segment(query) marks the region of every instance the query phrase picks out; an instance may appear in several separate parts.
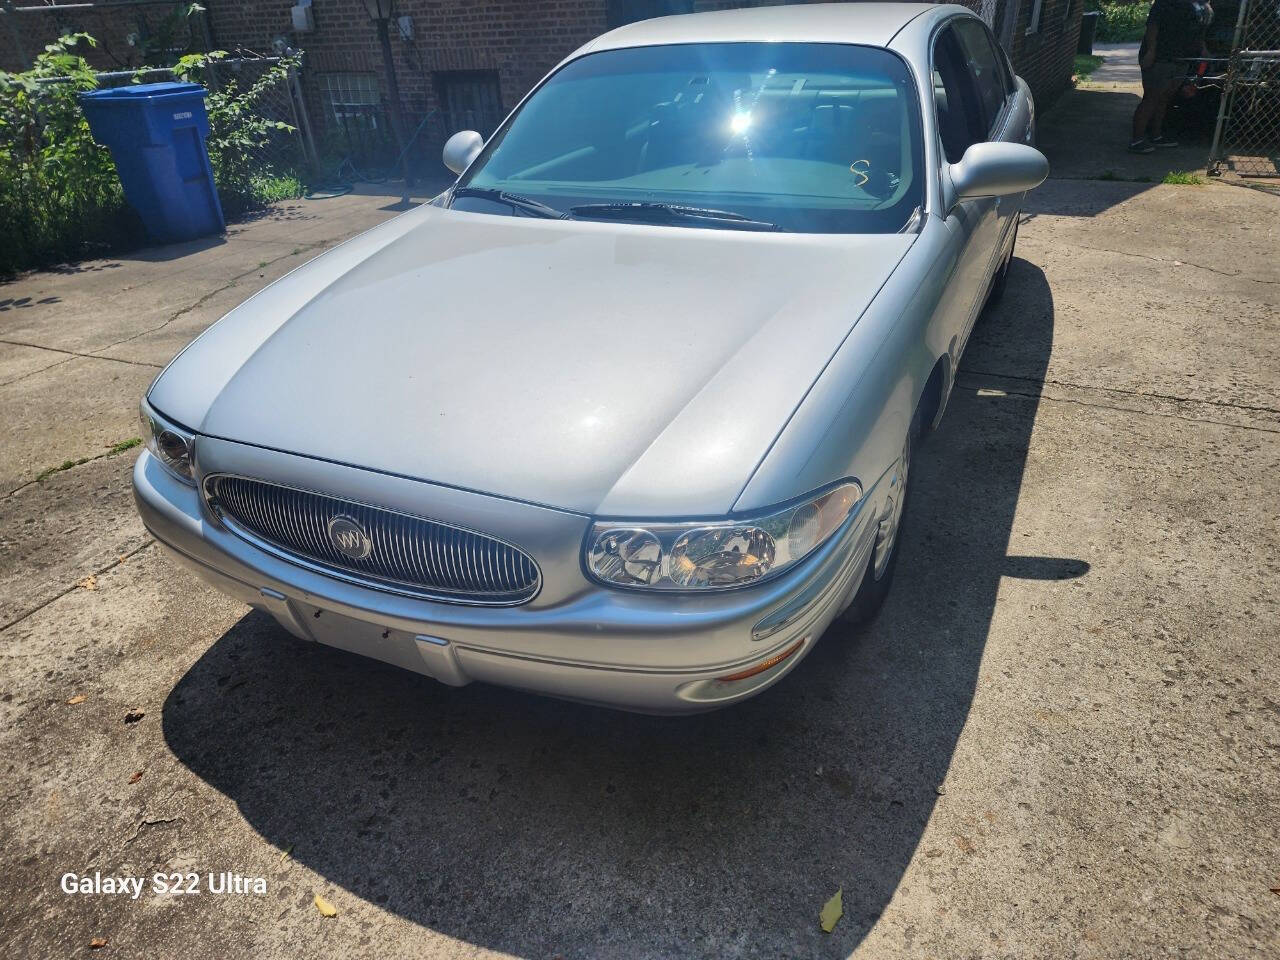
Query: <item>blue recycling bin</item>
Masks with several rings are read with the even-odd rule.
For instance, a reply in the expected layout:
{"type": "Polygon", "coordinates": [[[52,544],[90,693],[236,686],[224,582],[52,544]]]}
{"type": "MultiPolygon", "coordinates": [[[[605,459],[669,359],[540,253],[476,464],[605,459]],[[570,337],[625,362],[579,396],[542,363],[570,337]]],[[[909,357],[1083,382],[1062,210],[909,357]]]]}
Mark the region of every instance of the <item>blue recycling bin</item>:
{"type": "Polygon", "coordinates": [[[225,231],[225,224],[205,143],[209,130],[204,87],[195,83],[163,82],[97,90],[81,94],[80,101],[95,141],[111,150],[128,203],[138,212],[151,239],[161,243],[178,242],[225,231]]]}

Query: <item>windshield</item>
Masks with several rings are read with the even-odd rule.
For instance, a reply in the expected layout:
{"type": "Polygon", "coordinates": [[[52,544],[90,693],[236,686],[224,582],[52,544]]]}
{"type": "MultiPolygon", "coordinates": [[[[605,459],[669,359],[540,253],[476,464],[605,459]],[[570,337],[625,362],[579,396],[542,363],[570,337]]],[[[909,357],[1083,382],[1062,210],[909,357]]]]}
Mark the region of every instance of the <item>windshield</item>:
{"type": "MultiPolygon", "coordinates": [[[[722,43],[627,48],[591,54],[570,62],[546,81],[491,140],[458,184],[472,193],[454,200],[455,208],[531,215],[497,199],[497,190],[563,211],[600,219],[646,219],[646,209],[628,209],[625,217],[588,204],[663,204],[734,214],[790,231],[832,233],[891,233],[900,230],[923,199],[918,109],[909,70],[900,58],[880,48],[820,43],[722,43]]],[[[696,226],[732,225],[728,220],[688,218],[696,226]]],[[[686,225],[667,211],[649,222],[686,225]]]]}

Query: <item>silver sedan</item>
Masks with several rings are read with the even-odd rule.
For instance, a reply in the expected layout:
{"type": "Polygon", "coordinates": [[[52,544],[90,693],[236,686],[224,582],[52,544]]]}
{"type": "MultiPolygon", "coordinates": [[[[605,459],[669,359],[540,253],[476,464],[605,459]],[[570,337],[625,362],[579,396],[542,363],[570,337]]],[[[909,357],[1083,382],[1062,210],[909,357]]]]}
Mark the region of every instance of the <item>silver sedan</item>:
{"type": "Polygon", "coordinates": [[[1033,148],[1033,99],[982,21],[959,6],[866,3],[757,9],[661,18],[613,30],[574,52],[534,89],[491,136],[462,131],[445,144],[445,161],[460,177],[445,194],[322,255],[233,310],[178,356],[152,386],[142,406],[148,444],[133,473],[138,507],[153,536],[216,588],[270,614],[296,636],[363,654],[458,685],[477,680],[638,711],[679,714],[723,706],[759,693],[793,669],[834,621],[866,622],[883,603],[893,576],[914,446],[940,421],[975,317],[1005,281],[1023,195],[1047,176],[1047,161],[1033,148]]]}

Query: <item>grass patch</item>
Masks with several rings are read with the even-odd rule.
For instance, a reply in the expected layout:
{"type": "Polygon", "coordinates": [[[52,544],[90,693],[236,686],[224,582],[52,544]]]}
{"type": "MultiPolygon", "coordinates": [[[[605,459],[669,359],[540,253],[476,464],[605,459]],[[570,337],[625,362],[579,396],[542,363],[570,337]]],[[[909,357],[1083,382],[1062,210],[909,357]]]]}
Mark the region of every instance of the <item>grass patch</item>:
{"type": "Polygon", "coordinates": [[[37,475],[36,480],[37,483],[42,482],[48,477],[56,473],[65,471],[73,468],[73,467],[87,463],[91,458],[86,457],[75,461],[67,460],[59,465],[47,468],[37,475]]]}
{"type": "Polygon", "coordinates": [[[1079,83],[1085,81],[1103,62],[1103,58],[1095,55],[1076,55],[1074,59],[1073,74],[1073,83],[1079,83]]]}
{"type": "Polygon", "coordinates": [[[232,220],[241,218],[244,214],[262,209],[269,204],[283,200],[294,199],[304,195],[306,188],[299,177],[290,174],[279,176],[253,176],[243,183],[228,185],[219,185],[219,195],[226,219],[232,220]]]}
{"type": "Polygon", "coordinates": [[[1188,171],[1172,171],[1166,174],[1162,182],[1165,184],[1176,185],[1203,185],[1205,181],[1202,176],[1188,171]]]}
{"type": "Polygon", "coordinates": [[[114,444],[106,453],[91,457],[85,457],[75,460],[67,460],[58,465],[47,468],[39,473],[35,479],[36,483],[42,482],[51,475],[71,469],[97,459],[118,454],[141,445],[142,441],[140,437],[134,437],[114,444]]]}
{"type": "Polygon", "coordinates": [[[285,176],[255,178],[253,182],[254,191],[258,200],[264,203],[268,203],[301,197],[305,193],[305,189],[301,179],[296,176],[289,175],[285,176]]]}

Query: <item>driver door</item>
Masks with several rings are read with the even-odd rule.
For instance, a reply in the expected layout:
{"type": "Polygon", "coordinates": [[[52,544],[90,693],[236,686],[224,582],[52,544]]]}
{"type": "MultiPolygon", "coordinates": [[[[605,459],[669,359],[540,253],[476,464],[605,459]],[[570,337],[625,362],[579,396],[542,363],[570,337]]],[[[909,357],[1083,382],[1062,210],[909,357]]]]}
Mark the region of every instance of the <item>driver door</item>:
{"type": "MultiPolygon", "coordinates": [[[[935,38],[932,67],[935,105],[943,162],[957,163],[971,144],[987,141],[991,127],[980,91],[977,71],[959,31],[971,18],[956,18],[948,23],[935,38]]],[[[996,198],[977,198],[960,201],[947,217],[947,225],[960,239],[960,250],[948,292],[947,320],[954,358],[958,361],[989,288],[992,264],[1000,245],[1000,223],[999,206],[996,198]]],[[[980,21],[972,20],[973,24],[983,29],[980,21]]]]}

